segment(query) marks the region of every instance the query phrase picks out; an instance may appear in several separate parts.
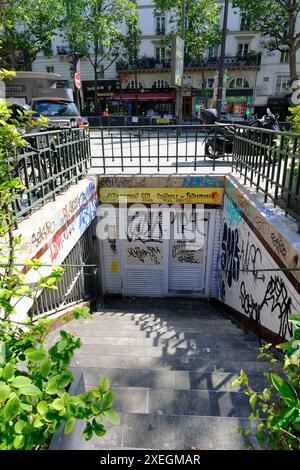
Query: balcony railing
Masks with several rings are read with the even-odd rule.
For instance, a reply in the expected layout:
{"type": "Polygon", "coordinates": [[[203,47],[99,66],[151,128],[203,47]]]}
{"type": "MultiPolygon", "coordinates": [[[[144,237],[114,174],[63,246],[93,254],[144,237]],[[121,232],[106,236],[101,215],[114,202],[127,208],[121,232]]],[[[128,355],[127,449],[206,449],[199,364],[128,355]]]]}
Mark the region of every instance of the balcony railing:
{"type": "Polygon", "coordinates": [[[14,203],[14,210],[17,218],[19,219],[31,213],[50,200],[55,200],[56,195],[67,189],[70,185],[76,183],[86,173],[90,163],[90,152],[89,139],[84,129],[70,129],[32,134],[23,137],[29,144],[23,150],[14,157],[9,160],[12,168],[12,176],[19,178],[23,188],[19,190],[14,203]]]}
{"type": "Polygon", "coordinates": [[[156,58],[152,57],[145,57],[143,58],[137,59],[136,61],[132,61],[128,62],[122,60],[117,62],[116,65],[117,70],[131,70],[140,69],[138,70],[145,69],[168,69],[171,67],[171,63],[170,59],[165,59],[157,60],[156,58]]]}
{"type": "Polygon", "coordinates": [[[91,134],[92,154],[92,167],[101,174],[157,174],[192,173],[199,174],[204,167],[209,168],[213,171],[223,166],[227,167],[226,172],[235,172],[241,175],[244,183],[256,188],[257,192],[263,194],[265,202],[270,201],[283,209],[286,215],[290,215],[298,221],[300,229],[300,134],[294,134],[287,132],[278,132],[234,124],[201,125],[192,122],[188,125],[179,126],[172,123],[168,125],[150,126],[105,127],[94,129],[91,134]]]}
{"type": "MultiPolygon", "coordinates": [[[[128,70],[157,69],[168,69],[171,67],[171,63],[170,59],[157,60],[152,57],[144,57],[134,61],[127,62],[125,61],[118,61],[116,65],[117,70],[128,70]]],[[[261,54],[250,54],[243,56],[227,56],[225,59],[225,66],[234,67],[248,67],[259,66],[261,62],[261,54]]],[[[220,57],[210,57],[212,58],[198,59],[185,58],[185,68],[218,68],[220,64],[220,57]]]]}
{"type": "Polygon", "coordinates": [[[60,55],[68,55],[72,53],[73,52],[71,47],[69,46],[57,46],[57,54],[60,55]]]}

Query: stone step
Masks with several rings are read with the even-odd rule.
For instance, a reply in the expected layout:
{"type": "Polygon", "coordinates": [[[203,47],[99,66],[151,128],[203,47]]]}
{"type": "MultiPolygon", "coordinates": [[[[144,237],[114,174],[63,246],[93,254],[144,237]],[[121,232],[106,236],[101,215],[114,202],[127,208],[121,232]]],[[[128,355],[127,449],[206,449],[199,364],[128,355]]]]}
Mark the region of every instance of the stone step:
{"type": "Polygon", "coordinates": [[[146,333],[150,333],[152,332],[162,334],[168,332],[197,333],[215,335],[216,341],[219,333],[223,336],[229,334],[239,335],[242,330],[232,325],[230,326],[218,326],[213,324],[207,325],[200,324],[196,326],[177,326],[169,325],[165,326],[157,324],[152,326],[140,325],[136,325],[124,323],[124,325],[109,324],[105,325],[94,323],[78,323],[70,326],[70,329],[75,332],[82,333],[87,332],[90,328],[94,331],[104,329],[114,331],[114,330],[131,331],[141,331],[146,333]]]}
{"type": "MultiPolygon", "coordinates": [[[[227,360],[226,355],[221,359],[208,359],[189,357],[182,355],[175,357],[158,357],[136,356],[131,357],[127,356],[107,355],[81,354],[79,349],[74,355],[71,362],[72,366],[83,368],[87,367],[131,369],[141,369],[182,370],[204,372],[238,372],[242,369],[248,372],[257,372],[266,370],[268,363],[253,361],[243,361],[242,359],[234,360],[227,360]]],[[[273,366],[276,368],[276,364],[273,366]]]]}
{"type": "Polygon", "coordinates": [[[196,326],[197,328],[200,324],[204,326],[210,326],[215,325],[219,326],[222,325],[225,327],[239,327],[238,324],[233,322],[229,319],[218,319],[214,317],[210,318],[200,319],[202,318],[193,318],[187,319],[183,318],[177,319],[163,319],[159,318],[151,319],[138,319],[134,317],[128,318],[130,317],[110,318],[103,318],[99,316],[94,316],[90,319],[79,320],[77,323],[87,325],[92,324],[105,326],[104,325],[126,326],[124,325],[137,326],[141,325],[149,327],[160,325],[158,326],[171,326],[184,328],[185,327],[196,326]]]}
{"type": "MultiPolygon", "coordinates": [[[[225,392],[232,392],[241,391],[243,387],[237,387],[233,389],[231,386],[232,381],[238,376],[238,373],[226,372],[199,372],[179,370],[158,370],[136,369],[126,369],[114,368],[110,369],[106,368],[87,367],[83,369],[84,375],[84,380],[87,387],[97,386],[102,376],[107,375],[113,387],[137,387],[159,389],[188,390],[213,390],[225,392]]],[[[249,382],[252,388],[260,393],[267,385],[267,379],[260,373],[249,373],[249,382]]]]}
{"type": "Polygon", "coordinates": [[[244,341],[232,340],[219,340],[208,338],[204,335],[197,339],[171,339],[158,338],[132,337],[99,336],[86,336],[81,334],[82,343],[85,344],[111,345],[120,346],[130,345],[148,347],[159,346],[166,347],[164,346],[175,347],[181,349],[187,349],[216,348],[221,350],[228,349],[240,349],[244,350],[257,351],[260,346],[257,340],[257,343],[244,341]]]}
{"type": "Polygon", "coordinates": [[[151,311],[147,312],[131,311],[122,311],[105,309],[105,310],[94,312],[93,315],[94,317],[98,317],[110,319],[135,318],[139,320],[146,319],[152,320],[157,318],[164,319],[180,319],[183,317],[187,319],[201,318],[206,319],[216,318],[217,319],[228,319],[232,318],[225,313],[219,312],[213,312],[209,309],[205,311],[201,310],[202,311],[197,310],[193,313],[182,310],[178,312],[162,311],[151,311]]]}
{"type": "MultiPolygon", "coordinates": [[[[131,357],[138,357],[142,356],[147,357],[154,357],[166,359],[173,359],[181,357],[198,359],[201,360],[203,359],[222,360],[225,354],[227,360],[239,360],[242,356],[243,360],[255,361],[259,352],[258,350],[240,350],[227,348],[226,350],[214,347],[215,348],[201,348],[197,349],[189,348],[163,347],[159,346],[149,347],[133,345],[116,345],[112,344],[108,345],[96,344],[83,344],[80,349],[80,355],[101,355],[131,357]]],[[[263,361],[267,361],[264,358],[263,361]]]]}
{"type": "Polygon", "coordinates": [[[245,450],[244,437],[235,431],[237,427],[249,428],[249,421],[245,418],[238,418],[210,417],[166,415],[157,414],[153,415],[128,413],[121,416],[121,425],[113,427],[107,424],[107,431],[106,435],[100,438],[96,436],[91,439],[91,448],[95,450],[99,449],[128,448],[142,449],[191,450],[194,448],[206,450],[245,450]]]}
{"type": "MultiPolygon", "coordinates": [[[[179,332],[173,331],[157,332],[153,332],[138,330],[109,329],[95,328],[91,325],[88,327],[81,327],[75,326],[76,321],[72,321],[61,328],[67,331],[82,338],[92,338],[97,343],[98,338],[109,338],[122,339],[126,338],[126,340],[137,338],[141,340],[154,340],[158,345],[158,342],[179,341],[196,341],[204,345],[204,347],[214,346],[218,344],[226,343],[230,344],[236,342],[251,345],[257,345],[258,337],[252,334],[248,334],[242,330],[238,331],[235,333],[226,333],[226,335],[219,336],[212,332],[179,332]]],[[[59,330],[57,329],[52,332],[48,337],[52,340],[59,338],[59,330]]]]}
{"type": "Polygon", "coordinates": [[[114,408],[117,412],[130,413],[164,414],[179,415],[208,416],[233,417],[247,417],[251,412],[249,403],[249,399],[244,393],[238,392],[209,391],[207,390],[180,390],[125,387],[112,388],[115,393],[115,399],[114,408]]]}

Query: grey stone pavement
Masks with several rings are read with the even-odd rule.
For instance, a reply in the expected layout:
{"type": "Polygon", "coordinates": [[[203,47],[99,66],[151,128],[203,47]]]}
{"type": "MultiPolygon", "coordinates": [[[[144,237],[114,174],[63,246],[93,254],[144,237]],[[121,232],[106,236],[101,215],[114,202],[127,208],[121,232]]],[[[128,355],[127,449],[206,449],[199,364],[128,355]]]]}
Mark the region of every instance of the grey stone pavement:
{"type": "MultiPolygon", "coordinates": [[[[121,415],[121,426],[107,425],[107,434],[101,438],[95,437],[85,445],[87,449],[190,449],[194,447],[204,449],[244,449],[243,438],[234,430],[239,426],[248,427],[250,410],[247,397],[238,389],[232,389],[231,383],[242,368],[250,375],[250,384],[260,391],[265,387],[265,380],[261,374],[267,369],[267,362],[256,361],[259,344],[256,336],[244,330],[222,311],[201,300],[169,299],[111,299],[94,314],[92,319],[73,321],[62,327],[81,338],[83,344],[72,360],[72,366],[83,371],[85,383],[87,389],[99,384],[100,377],[107,373],[116,397],[115,408],[121,415]]],[[[60,334],[56,329],[51,335],[51,342],[60,334]]]]}
{"type": "MultiPolygon", "coordinates": [[[[213,160],[204,156],[204,134],[197,134],[190,132],[179,137],[177,142],[175,131],[164,132],[160,130],[160,134],[143,131],[139,134],[138,130],[132,130],[130,133],[123,130],[121,139],[119,130],[112,129],[111,133],[105,132],[103,134],[104,139],[99,131],[91,130],[91,144],[92,166],[91,172],[94,174],[103,174],[103,154],[105,157],[105,169],[107,174],[132,174],[136,173],[153,174],[159,173],[164,174],[172,174],[176,172],[176,166],[178,174],[188,174],[201,171],[201,174],[207,174],[213,171],[213,160]]],[[[216,168],[214,173],[223,174],[228,174],[231,170],[231,157],[222,158],[216,160],[216,168]]]]}

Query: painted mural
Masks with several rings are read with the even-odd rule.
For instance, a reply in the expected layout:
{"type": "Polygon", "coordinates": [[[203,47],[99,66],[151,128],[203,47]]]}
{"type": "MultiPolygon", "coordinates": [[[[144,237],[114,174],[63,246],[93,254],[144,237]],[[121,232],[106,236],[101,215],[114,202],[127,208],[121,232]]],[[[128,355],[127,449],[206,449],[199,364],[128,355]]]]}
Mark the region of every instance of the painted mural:
{"type": "Polygon", "coordinates": [[[292,283],[282,271],[278,271],[279,265],[271,254],[280,252],[282,258],[284,257],[286,248],[279,235],[276,239],[275,233],[269,251],[266,247],[266,239],[263,234],[256,234],[242,215],[242,211],[236,203],[231,200],[230,195],[225,197],[224,204],[221,239],[218,262],[217,298],[254,321],[281,336],[288,338],[292,333],[292,326],[288,321],[289,315],[294,312],[300,312],[300,296],[296,289],[298,283],[292,283]],[[260,271],[268,269],[271,271],[260,271]]]}

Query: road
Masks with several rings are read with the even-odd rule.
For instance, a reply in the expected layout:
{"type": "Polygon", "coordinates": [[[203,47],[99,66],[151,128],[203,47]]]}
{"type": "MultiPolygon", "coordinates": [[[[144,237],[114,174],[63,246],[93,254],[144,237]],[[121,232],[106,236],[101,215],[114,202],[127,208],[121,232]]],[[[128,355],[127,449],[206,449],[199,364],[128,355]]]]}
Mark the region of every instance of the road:
{"type": "MultiPolygon", "coordinates": [[[[135,129],[130,130],[113,130],[109,133],[108,131],[103,132],[103,139],[100,131],[91,131],[91,148],[93,173],[103,173],[114,174],[122,172],[129,174],[141,173],[152,174],[159,172],[163,174],[174,174],[175,172],[184,174],[198,172],[201,168],[201,173],[207,174],[213,171],[214,161],[204,156],[204,134],[187,131],[176,137],[176,130],[163,131],[159,129],[154,132],[135,129]]],[[[216,171],[225,174],[231,171],[231,160],[223,157],[215,161],[216,171]]]]}

